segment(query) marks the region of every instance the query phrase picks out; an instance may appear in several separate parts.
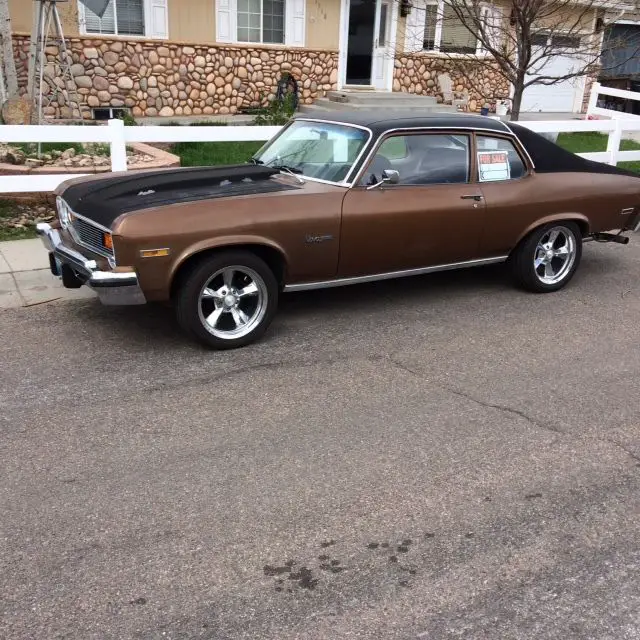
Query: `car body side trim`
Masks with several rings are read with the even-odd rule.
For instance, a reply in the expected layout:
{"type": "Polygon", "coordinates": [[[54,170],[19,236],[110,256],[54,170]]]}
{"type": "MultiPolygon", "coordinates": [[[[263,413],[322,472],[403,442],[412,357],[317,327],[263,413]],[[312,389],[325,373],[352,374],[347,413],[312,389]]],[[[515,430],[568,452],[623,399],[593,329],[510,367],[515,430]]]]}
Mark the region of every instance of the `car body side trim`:
{"type": "Polygon", "coordinates": [[[488,265],[507,261],[508,255],[504,255],[488,258],[471,260],[460,262],[436,265],[425,267],[377,274],[330,280],[290,284],[284,287],[284,292],[290,292],[311,290],[343,286],[384,280],[431,273],[470,267],[488,265]]]}

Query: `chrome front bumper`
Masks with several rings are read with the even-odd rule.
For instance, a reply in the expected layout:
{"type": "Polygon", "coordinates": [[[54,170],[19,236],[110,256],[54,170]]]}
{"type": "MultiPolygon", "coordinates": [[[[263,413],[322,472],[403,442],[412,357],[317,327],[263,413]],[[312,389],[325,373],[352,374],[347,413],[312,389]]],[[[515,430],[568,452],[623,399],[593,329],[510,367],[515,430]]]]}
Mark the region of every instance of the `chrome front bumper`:
{"type": "Polygon", "coordinates": [[[87,258],[79,252],[63,244],[59,231],[46,223],[38,223],[36,229],[38,234],[49,253],[51,270],[54,275],[61,277],[64,285],[69,288],[76,288],[84,284],[92,288],[97,294],[101,302],[106,305],[134,305],[147,303],[145,297],[139,285],[137,274],[133,271],[100,271],[95,260],[87,258]]]}

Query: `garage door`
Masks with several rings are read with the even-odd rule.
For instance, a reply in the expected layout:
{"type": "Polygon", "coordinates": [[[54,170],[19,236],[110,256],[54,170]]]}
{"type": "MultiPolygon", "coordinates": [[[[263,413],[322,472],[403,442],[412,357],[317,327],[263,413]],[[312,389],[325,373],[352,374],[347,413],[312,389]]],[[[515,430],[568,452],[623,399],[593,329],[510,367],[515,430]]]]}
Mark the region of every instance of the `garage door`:
{"type": "MultiPolygon", "coordinates": [[[[584,79],[580,77],[562,81],[552,85],[535,84],[525,90],[521,107],[521,111],[530,112],[571,112],[580,108],[584,83],[584,79]]],[[[576,54],[571,54],[572,50],[577,51],[579,40],[562,36],[555,36],[553,45],[558,54],[544,59],[543,64],[536,67],[531,75],[526,76],[527,81],[542,75],[549,77],[562,77],[579,68],[580,62],[576,54]]]]}

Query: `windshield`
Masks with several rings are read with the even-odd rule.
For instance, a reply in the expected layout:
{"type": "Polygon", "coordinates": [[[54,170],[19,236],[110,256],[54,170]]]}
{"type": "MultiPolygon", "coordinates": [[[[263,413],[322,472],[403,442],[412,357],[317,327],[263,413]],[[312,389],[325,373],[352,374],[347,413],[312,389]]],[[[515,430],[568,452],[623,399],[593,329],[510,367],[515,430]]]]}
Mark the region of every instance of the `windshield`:
{"type": "Polygon", "coordinates": [[[336,182],[341,182],[346,178],[355,161],[367,142],[369,133],[362,129],[340,124],[295,120],[278,136],[263,147],[254,157],[254,161],[267,166],[284,168],[296,173],[300,173],[307,177],[336,182]]]}

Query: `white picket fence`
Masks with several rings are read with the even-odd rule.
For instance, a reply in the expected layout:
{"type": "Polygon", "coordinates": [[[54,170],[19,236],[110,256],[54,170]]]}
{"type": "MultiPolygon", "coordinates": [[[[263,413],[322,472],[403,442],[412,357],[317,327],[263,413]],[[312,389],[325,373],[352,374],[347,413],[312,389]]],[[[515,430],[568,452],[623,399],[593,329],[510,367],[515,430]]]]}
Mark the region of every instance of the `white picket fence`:
{"type": "MultiPolygon", "coordinates": [[[[110,120],[107,126],[57,125],[0,125],[0,142],[9,143],[31,142],[86,143],[105,143],[110,145],[111,171],[127,171],[126,143],[138,142],[152,143],[261,141],[269,139],[279,131],[280,127],[258,126],[136,126],[126,127],[121,120],[110,120]]],[[[549,133],[597,131],[608,135],[607,151],[579,154],[586,158],[614,165],[621,161],[640,160],[640,151],[620,151],[620,142],[625,132],[640,132],[640,118],[619,118],[606,120],[522,121],[518,123],[536,132],[549,133]]],[[[22,176],[0,176],[0,193],[52,192],[62,181],[84,174],[31,174],[22,176]]]]}
{"type": "Polygon", "coordinates": [[[615,119],[636,119],[640,120],[640,116],[637,115],[598,106],[601,97],[605,96],[620,98],[629,101],[640,101],[640,93],[612,88],[603,86],[597,82],[592,85],[589,102],[587,110],[587,118],[592,117],[603,117],[615,119]]]}

